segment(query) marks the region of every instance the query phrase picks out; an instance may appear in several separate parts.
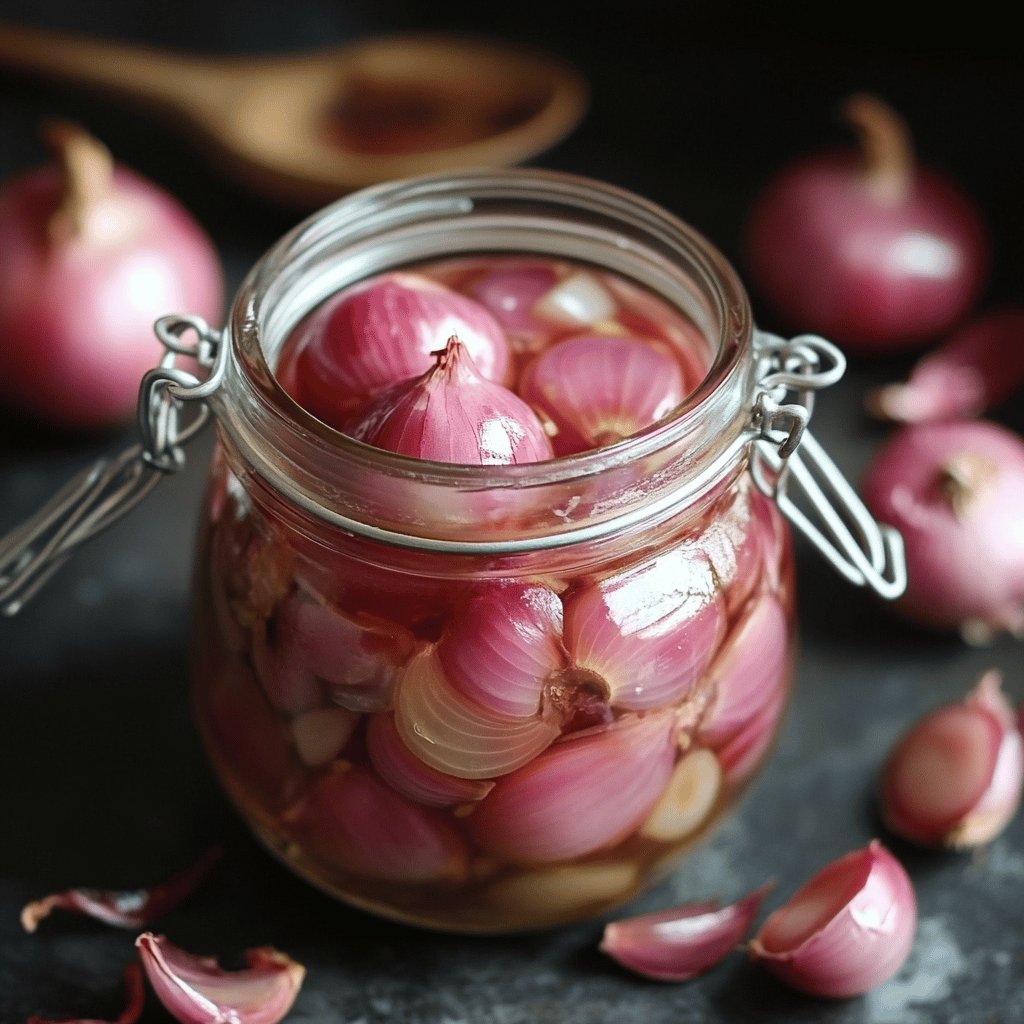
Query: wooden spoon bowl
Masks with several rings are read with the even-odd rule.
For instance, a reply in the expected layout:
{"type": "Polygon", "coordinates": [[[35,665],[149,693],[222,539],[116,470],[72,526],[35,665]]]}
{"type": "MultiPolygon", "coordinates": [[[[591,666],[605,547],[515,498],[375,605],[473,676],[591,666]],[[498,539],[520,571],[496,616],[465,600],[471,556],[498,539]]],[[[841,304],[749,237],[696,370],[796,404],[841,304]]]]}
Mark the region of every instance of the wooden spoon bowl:
{"type": "Polygon", "coordinates": [[[0,67],[101,90],[150,108],[191,132],[226,171],[256,192],[306,206],[319,205],[355,188],[382,181],[444,170],[508,165],[530,158],[561,139],[578,123],[586,108],[587,86],[577,71],[552,57],[485,40],[448,36],[376,37],[316,53],[259,57],[201,58],[0,24],[0,67]]]}

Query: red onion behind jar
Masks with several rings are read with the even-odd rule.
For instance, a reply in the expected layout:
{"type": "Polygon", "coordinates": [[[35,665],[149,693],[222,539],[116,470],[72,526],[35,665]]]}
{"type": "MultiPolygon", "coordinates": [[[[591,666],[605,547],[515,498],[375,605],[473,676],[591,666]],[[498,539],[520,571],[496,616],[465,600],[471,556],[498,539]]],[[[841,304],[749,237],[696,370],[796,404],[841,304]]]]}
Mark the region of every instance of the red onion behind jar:
{"type": "Polygon", "coordinates": [[[906,544],[908,587],[895,606],[913,621],[941,629],[959,629],[968,640],[983,642],[1004,629],[1019,634],[1024,630],[1024,442],[1009,430],[987,421],[954,421],[904,426],[876,454],[863,483],[863,498],[875,517],[900,529],[906,544]]]}
{"type": "Polygon", "coordinates": [[[187,310],[215,321],[223,303],[219,261],[212,244],[188,212],[168,193],[125,167],[113,164],[107,149],[76,126],[60,123],[49,127],[50,140],[62,165],[33,170],[5,186],[0,200],[0,394],[37,417],[62,426],[91,428],[127,421],[135,411],[141,376],[157,364],[164,352],[153,332],[154,320],[172,310],[187,310]]]}

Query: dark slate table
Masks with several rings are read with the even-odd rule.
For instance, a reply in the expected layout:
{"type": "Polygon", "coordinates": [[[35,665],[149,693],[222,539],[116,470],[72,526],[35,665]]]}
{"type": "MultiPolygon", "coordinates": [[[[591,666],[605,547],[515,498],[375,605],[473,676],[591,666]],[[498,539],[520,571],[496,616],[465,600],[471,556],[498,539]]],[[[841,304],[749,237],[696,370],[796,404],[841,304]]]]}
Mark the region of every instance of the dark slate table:
{"type": "MultiPolygon", "coordinates": [[[[1024,819],[977,856],[929,854],[892,842],[918,886],[921,925],[911,958],[895,979],[864,998],[832,1004],[789,993],[738,956],[696,983],[662,986],[630,978],[596,952],[601,922],[546,933],[493,939],[435,935],[380,921],[328,901],[273,862],[241,827],[210,775],[192,727],[185,694],[188,586],[194,521],[211,439],[204,438],[185,472],[63,570],[20,618],[0,622],[0,1018],[17,1023],[33,1013],[114,1017],[121,1007],[120,971],[132,955],[131,935],[67,917],[47,921],[35,936],[23,935],[16,920],[23,902],[69,884],[132,886],[159,880],[214,842],[227,849],[220,871],[192,901],[159,924],[177,943],[238,966],[243,948],[268,942],[288,951],[309,969],[290,1020],[339,1024],[573,1024],[751,1022],[854,1024],[996,1023],[1024,1020],[1024,819]]],[[[1020,200],[1024,145],[1024,77],[1011,32],[974,5],[954,22],[859,7],[842,10],[843,23],[796,6],[648,1],[575,9],[525,0],[496,9],[482,3],[306,0],[148,5],[119,0],[4,0],[5,18],[155,45],[241,53],[320,46],[381,29],[457,28],[491,32],[555,49],[579,63],[594,83],[593,111],[577,134],[537,163],[610,180],[657,200],[702,230],[737,262],[741,219],[759,183],[786,158],[842,136],[833,119],[837,100],[853,89],[875,89],[909,117],[922,154],[960,179],[992,220],[997,264],[984,304],[1024,299],[1024,208],[1020,200]]],[[[984,650],[905,627],[865,595],[853,592],[803,546],[798,549],[802,644],[794,701],[775,757],[731,820],[672,879],[630,908],[636,911],[714,896],[729,900],[774,876],[773,907],[823,863],[881,833],[872,796],[880,758],[907,722],[940,701],[957,698],[989,665],[1002,668],[1010,694],[1024,698],[1022,644],[1006,639],[984,650]]],[[[231,285],[299,214],[250,197],[220,177],[171,132],[118,106],[72,91],[0,77],[0,175],[5,177],[43,159],[35,124],[49,112],[79,118],[122,159],[176,192],[213,233],[231,285]]],[[[14,525],[87,460],[131,441],[132,433],[94,437],[53,433],[4,413],[0,419],[0,528],[14,525]]],[[[813,427],[845,471],[856,479],[884,433],[859,411],[864,388],[905,371],[910,358],[859,364],[819,403],[813,427]]],[[[994,415],[1024,431],[1021,397],[994,415]]],[[[167,1019],[152,999],[143,1020],[167,1019]]]]}

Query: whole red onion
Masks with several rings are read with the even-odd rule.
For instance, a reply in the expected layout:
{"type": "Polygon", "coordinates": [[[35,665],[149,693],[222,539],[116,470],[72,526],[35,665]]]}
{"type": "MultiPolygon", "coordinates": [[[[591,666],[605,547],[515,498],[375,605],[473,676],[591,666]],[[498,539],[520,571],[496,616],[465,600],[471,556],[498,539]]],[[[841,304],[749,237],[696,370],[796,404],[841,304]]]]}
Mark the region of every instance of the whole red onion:
{"type": "Polygon", "coordinates": [[[977,420],[914,424],[903,427],[877,452],[861,487],[866,505],[878,519],[897,527],[905,539],[908,582],[906,592],[896,603],[897,608],[916,622],[943,629],[959,629],[969,641],[984,642],[1003,629],[1024,634],[1024,440],[995,423],[977,420]]]}
{"type": "Polygon", "coordinates": [[[214,246],[186,210],[168,193],[126,168],[114,165],[106,149],[76,126],[60,123],[49,126],[48,135],[61,164],[33,170],[7,184],[0,195],[0,328],[0,391],[5,399],[43,419],[67,427],[95,427],[126,420],[134,414],[141,376],[158,363],[163,351],[152,329],[157,317],[175,311],[197,313],[211,320],[220,317],[223,280],[214,246]]]}
{"type": "Polygon", "coordinates": [[[856,352],[879,352],[910,348],[948,329],[973,305],[986,278],[990,248],[983,221],[971,201],[943,176],[914,162],[906,127],[893,111],[875,97],[856,95],[846,102],[845,115],[861,135],[861,149],[828,151],[800,159],[781,171],[766,187],[751,212],[746,229],[745,248],[752,282],[779,314],[794,325],[826,335],[856,352]]]}

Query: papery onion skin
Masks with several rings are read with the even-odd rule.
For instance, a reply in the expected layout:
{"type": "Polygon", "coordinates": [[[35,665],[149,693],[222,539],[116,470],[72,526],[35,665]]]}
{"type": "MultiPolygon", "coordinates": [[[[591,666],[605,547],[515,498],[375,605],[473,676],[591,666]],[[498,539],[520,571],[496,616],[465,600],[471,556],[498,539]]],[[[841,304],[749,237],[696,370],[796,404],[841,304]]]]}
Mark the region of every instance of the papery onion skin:
{"type": "Polygon", "coordinates": [[[686,392],[680,363],[670,353],[648,342],[630,337],[587,334],[567,338],[546,349],[529,364],[521,377],[519,392],[556,430],[552,444],[557,455],[573,454],[621,440],[657,422],[680,403],[686,392]]]}
{"type": "Polygon", "coordinates": [[[744,245],[749,272],[756,288],[788,322],[830,337],[851,352],[873,353],[914,347],[948,329],[972,307],[986,279],[989,262],[988,232],[974,204],[940,173],[913,164],[905,131],[892,111],[875,98],[859,96],[847,100],[847,114],[862,130],[866,143],[863,153],[852,149],[820,153],[794,161],[766,185],[749,214],[744,245]]]}
{"type": "Polygon", "coordinates": [[[428,371],[434,363],[433,352],[443,348],[451,335],[459,335],[483,377],[500,382],[508,376],[509,350],[503,331],[491,313],[475,301],[418,274],[399,272],[379,276],[349,288],[327,302],[304,328],[294,369],[296,398],[320,419],[341,429],[358,401],[428,371]]]}
{"type": "Polygon", "coordinates": [[[457,464],[498,465],[543,461],[552,457],[551,444],[535,412],[513,392],[481,376],[466,348],[456,336],[451,336],[445,349],[436,354],[436,365],[414,381],[402,383],[380,394],[372,403],[344,425],[346,433],[369,444],[417,459],[457,464]]]}
{"type": "Polygon", "coordinates": [[[894,747],[883,768],[881,798],[883,818],[889,830],[920,845],[965,848],[984,844],[995,838],[1013,818],[1020,803],[1024,774],[1024,742],[1014,720],[1012,709],[1000,691],[1000,674],[994,670],[985,674],[964,701],[936,709],[915,723],[894,747]]]}
{"type": "Polygon", "coordinates": [[[911,620],[936,629],[959,630],[968,639],[983,642],[1001,631],[1024,632],[1024,517],[1021,513],[1021,496],[1024,492],[1024,440],[1003,427],[988,421],[955,421],[904,425],[877,451],[860,488],[866,505],[877,519],[896,527],[904,537],[908,577],[907,591],[893,606],[911,620]]]}
{"type": "Polygon", "coordinates": [[[765,885],[734,903],[721,908],[715,903],[700,903],[682,906],[612,922],[605,927],[600,949],[622,966],[642,976],[656,980],[674,982],[692,979],[715,966],[737,947],[747,933],[770,886],[765,885]]]}
{"type": "Polygon", "coordinates": [[[28,1017],[26,1024],[136,1024],[141,1016],[145,1000],[145,990],[142,969],[138,963],[131,963],[124,970],[125,1008],[113,1022],[100,1021],[92,1019],[72,1018],[53,1020],[37,1016],[28,1017]]]}
{"type": "Polygon", "coordinates": [[[191,895],[205,880],[221,858],[223,851],[219,848],[211,848],[185,870],[148,889],[118,890],[106,890],[83,888],[62,891],[29,903],[21,911],[20,920],[25,931],[31,933],[36,930],[40,922],[56,909],[80,913],[118,928],[135,929],[145,926],[172,910],[191,895]]]}
{"type": "Polygon", "coordinates": [[[917,920],[916,899],[911,881],[899,861],[875,839],[866,848],[846,854],[817,873],[785,905],[770,915],[749,945],[750,956],[785,983],[811,995],[833,998],[847,998],[865,993],[890,978],[905,962],[913,943],[917,920]]]}
{"type": "Polygon", "coordinates": [[[549,863],[589,854],[613,846],[638,828],[666,787],[674,764],[676,751],[674,715],[667,711],[642,717],[630,716],[605,726],[570,735],[513,773],[497,780],[494,790],[481,802],[467,822],[479,845],[489,853],[515,863],[549,863]]]}
{"type": "Polygon", "coordinates": [[[879,418],[900,422],[925,422],[963,418],[979,415],[1006,399],[1024,384],[1024,307],[1010,307],[989,312],[964,324],[938,348],[927,355],[913,367],[907,382],[886,385],[870,392],[864,401],[868,411],[879,418]]]}
{"type": "Polygon", "coordinates": [[[31,171],[7,183],[0,192],[0,306],[0,391],[4,399],[45,421],[66,428],[97,428],[125,422],[135,414],[141,377],[159,363],[164,351],[153,331],[153,321],[173,310],[189,311],[216,323],[220,316],[223,285],[217,253],[207,235],[178,201],[162,188],[121,165],[111,166],[105,149],[76,126],[59,123],[50,128],[69,168],[64,174],[54,165],[31,171]],[[66,189],[76,176],[89,179],[80,193],[72,183],[73,202],[62,204],[66,189]]]}
{"type": "Polygon", "coordinates": [[[141,961],[154,992],[167,1011],[183,1024],[277,1024],[291,1009],[305,977],[305,969],[285,954],[266,946],[246,951],[247,968],[237,971],[223,971],[213,958],[195,956],[172,944],[163,936],[144,933],[135,940],[141,961]]]}

